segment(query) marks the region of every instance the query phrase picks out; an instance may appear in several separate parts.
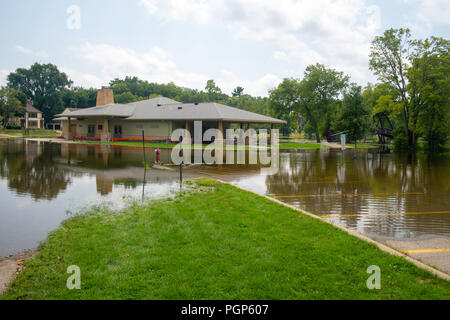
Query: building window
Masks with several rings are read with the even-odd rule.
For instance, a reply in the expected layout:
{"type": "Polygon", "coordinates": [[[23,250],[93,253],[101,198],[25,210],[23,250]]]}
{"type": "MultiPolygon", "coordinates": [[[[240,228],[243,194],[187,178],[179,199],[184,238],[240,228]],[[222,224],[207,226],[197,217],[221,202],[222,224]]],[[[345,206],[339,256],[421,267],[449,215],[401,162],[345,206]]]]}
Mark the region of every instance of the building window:
{"type": "Polygon", "coordinates": [[[139,129],[143,129],[143,125],[136,125],[136,128],[139,129]]]}
{"type": "Polygon", "coordinates": [[[103,129],[103,125],[99,124],[98,127],[98,131],[102,131],[103,129]]]}
{"type": "Polygon", "coordinates": [[[155,124],[150,127],[153,129],[158,129],[160,126],[157,124],[155,124]]]}
{"type": "Polygon", "coordinates": [[[29,113],[29,118],[37,118],[37,113],[29,113]]]}
{"type": "Polygon", "coordinates": [[[29,127],[37,127],[37,121],[29,121],[28,124],[29,127]]]}

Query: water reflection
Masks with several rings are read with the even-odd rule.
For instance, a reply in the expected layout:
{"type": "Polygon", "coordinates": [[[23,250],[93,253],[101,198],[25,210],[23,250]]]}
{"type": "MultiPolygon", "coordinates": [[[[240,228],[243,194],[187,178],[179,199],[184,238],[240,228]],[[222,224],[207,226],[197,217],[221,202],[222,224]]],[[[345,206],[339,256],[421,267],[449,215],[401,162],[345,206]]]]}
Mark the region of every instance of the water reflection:
{"type": "Polygon", "coordinates": [[[424,155],[383,153],[376,150],[361,150],[355,159],[352,151],[315,150],[281,154],[279,172],[274,175],[251,179],[243,178],[235,179],[235,183],[278,198],[283,201],[313,213],[326,216],[335,215],[334,221],[369,235],[402,238],[411,238],[428,235],[450,236],[450,165],[448,156],[430,157],[424,155]]]}
{"type": "MultiPolygon", "coordinates": [[[[47,236],[48,232],[58,227],[61,221],[67,218],[66,212],[77,212],[94,204],[103,203],[119,209],[134,200],[140,201],[144,198],[159,198],[180,190],[177,172],[147,170],[144,181],[144,170],[142,149],[101,147],[89,145],[78,145],[56,144],[19,140],[0,140],[0,257],[34,247],[47,236]]],[[[146,149],[148,161],[154,161],[153,149],[146,149]]],[[[168,159],[168,153],[162,156],[168,159]]]]}
{"type": "Polygon", "coordinates": [[[60,191],[66,189],[71,180],[64,169],[54,165],[54,160],[55,154],[43,145],[35,143],[27,143],[21,140],[15,140],[14,143],[2,143],[2,148],[0,148],[0,177],[7,178],[9,188],[13,189],[19,194],[30,194],[36,199],[46,199],[50,200],[56,197],[60,191]]]}
{"type": "MultiPolygon", "coordinates": [[[[264,173],[258,165],[193,166],[182,171],[186,177],[211,177],[226,180],[263,194],[267,194],[318,215],[331,216],[333,221],[372,236],[402,238],[414,238],[422,236],[450,236],[450,156],[428,157],[424,155],[387,153],[376,150],[360,150],[355,159],[353,151],[328,150],[327,149],[280,153],[279,171],[274,174],[264,173]]],[[[42,240],[65,219],[67,210],[75,212],[84,207],[106,201],[119,209],[129,199],[140,200],[147,197],[162,197],[180,188],[178,171],[145,169],[142,149],[107,146],[44,143],[18,140],[0,140],[0,256],[35,247],[42,240]]],[[[148,148],[145,153],[148,164],[156,162],[155,150],[148,148]]],[[[170,150],[161,150],[160,159],[162,163],[170,163],[170,150]]]]}

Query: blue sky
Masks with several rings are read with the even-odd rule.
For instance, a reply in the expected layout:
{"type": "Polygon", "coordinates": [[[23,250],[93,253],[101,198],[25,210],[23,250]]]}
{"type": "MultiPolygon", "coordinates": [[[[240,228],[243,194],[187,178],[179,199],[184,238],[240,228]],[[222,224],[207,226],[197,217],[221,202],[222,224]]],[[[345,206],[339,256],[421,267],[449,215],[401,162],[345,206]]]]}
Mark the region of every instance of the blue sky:
{"type": "Polygon", "coordinates": [[[391,27],[409,27],[417,39],[433,35],[449,38],[450,8],[447,0],[395,0],[391,1],[349,0],[144,0],[49,1],[2,0],[0,14],[0,84],[4,85],[8,73],[20,67],[28,67],[35,62],[55,64],[70,76],[76,85],[96,88],[107,84],[113,78],[129,75],[156,82],[174,82],[178,85],[194,88],[203,89],[208,79],[214,79],[224,92],[229,93],[238,85],[243,86],[247,93],[264,96],[285,77],[301,78],[307,65],[320,62],[349,74],[353,81],[362,85],[376,80],[368,69],[368,56],[371,39],[391,27]]]}

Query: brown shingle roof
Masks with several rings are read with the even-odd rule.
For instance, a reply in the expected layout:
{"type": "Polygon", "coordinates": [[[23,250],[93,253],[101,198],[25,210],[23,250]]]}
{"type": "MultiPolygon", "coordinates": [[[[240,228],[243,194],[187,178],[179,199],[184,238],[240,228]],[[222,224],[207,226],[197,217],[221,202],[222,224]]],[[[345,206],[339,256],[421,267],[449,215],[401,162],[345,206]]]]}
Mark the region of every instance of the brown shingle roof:
{"type": "Polygon", "coordinates": [[[41,111],[33,107],[32,102],[29,100],[28,99],[26,106],[25,104],[25,108],[26,112],[31,113],[42,113],[41,111]]]}

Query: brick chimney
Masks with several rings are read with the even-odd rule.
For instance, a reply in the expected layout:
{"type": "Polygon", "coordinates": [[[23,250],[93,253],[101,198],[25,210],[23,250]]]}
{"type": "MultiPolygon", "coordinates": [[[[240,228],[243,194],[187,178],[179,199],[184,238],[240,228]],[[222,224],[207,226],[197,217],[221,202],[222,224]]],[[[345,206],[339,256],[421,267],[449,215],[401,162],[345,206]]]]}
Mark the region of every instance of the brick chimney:
{"type": "Polygon", "coordinates": [[[102,89],[98,90],[96,102],[96,106],[101,106],[114,103],[114,97],[113,90],[107,87],[102,87],[102,89]]]}

